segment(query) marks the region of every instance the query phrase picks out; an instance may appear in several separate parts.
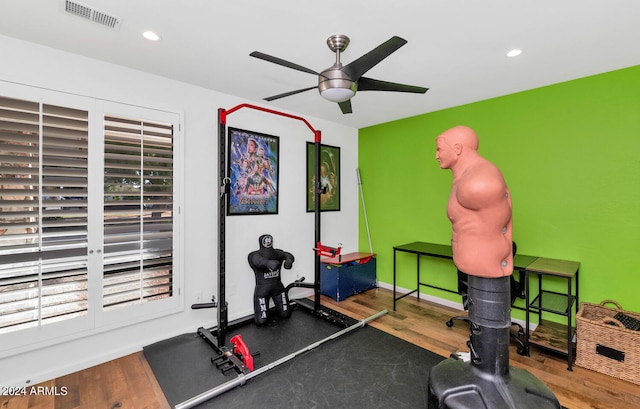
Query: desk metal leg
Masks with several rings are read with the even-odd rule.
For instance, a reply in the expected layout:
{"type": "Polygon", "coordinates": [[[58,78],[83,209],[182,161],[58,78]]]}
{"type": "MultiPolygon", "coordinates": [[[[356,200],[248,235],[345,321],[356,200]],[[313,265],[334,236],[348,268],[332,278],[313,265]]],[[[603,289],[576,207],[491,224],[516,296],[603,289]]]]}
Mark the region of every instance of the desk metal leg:
{"type": "Polygon", "coordinates": [[[530,294],[529,275],[527,270],[525,270],[524,273],[525,298],[525,312],[526,310],[525,319],[526,328],[525,333],[525,355],[530,357],[530,346],[529,342],[530,330],[530,307],[529,309],[530,301],[530,294]]]}
{"type": "Polygon", "coordinates": [[[572,371],[573,352],[572,343],[572,312],[573,308],[572,299],[572,281],[570,277],[568,279],[568,292],[567,290],[568,298],[567,302],[568,306],[568,311],[567,309],[568,317],[567,341],[568,365],[568,370],[572,371]]]}
{"type": "Polygon", "coordinates": [[[575,274],[575,295],[576,315],[577,313],[580,305],[579,302],[579,270],[577,270],[575,274]]]}
{"type": "Polygon", "coordinates": [[[536,273],[538,280],[538,294],[539,300],[538,307],[538,324],[541,324],[542,318],[542,313],[543,299],[542,280],[542,276],[540,273],[536,273]]]}
{"type": "Polygon", "coordinates": [[[393,311],[397,310],[396,309],[396,252],[397,254],[396,249],[394,249],[393,262],[393,311]]]}
{"type": "Polygon", "coordinates": [[[417,269],[416,267],[417,273],[417,287],[416,285],[417,291],[417,299],[419,302],[420,298],[420,254],[417,254],[417,269]]]}

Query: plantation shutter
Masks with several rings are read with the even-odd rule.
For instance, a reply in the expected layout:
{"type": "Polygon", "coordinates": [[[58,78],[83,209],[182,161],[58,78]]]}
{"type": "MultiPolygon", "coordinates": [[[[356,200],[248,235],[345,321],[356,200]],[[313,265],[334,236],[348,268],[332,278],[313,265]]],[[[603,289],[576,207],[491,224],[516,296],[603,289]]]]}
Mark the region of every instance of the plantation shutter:
{"type": "Polygon", "coordinates": [[[88,309],[87,266],[88,125],[88,113],[82,110],[4,97],[0,98],[0,333],[31,327],[85,315],[88,309]]]}
{"type": "Polygon", "coordinates": [[[118,116],[105,116],[104,127],[104,237],[103,274],[103,308],[107,310],[172,296],[173,283],[173,125],[118,116]]]}

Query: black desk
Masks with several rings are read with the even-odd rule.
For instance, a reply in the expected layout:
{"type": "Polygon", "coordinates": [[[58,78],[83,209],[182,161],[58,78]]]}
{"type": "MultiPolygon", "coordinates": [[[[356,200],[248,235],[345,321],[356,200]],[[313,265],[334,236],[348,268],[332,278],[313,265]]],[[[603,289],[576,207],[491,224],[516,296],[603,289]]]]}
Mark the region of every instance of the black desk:
{"type": "MultiPolygon", "coordinates": [[[[418,301],[420,296],[420,286],[424,286],[452,293],[458,293],[457,289],[453,290],[444,288],[421,282],[420,267],[420,256],[427,256],[439,258],[452,259],[453,257],[451,246],[424,242],[415,242],[393,247],[394,251],[393,286],[393,310],[396,311],[396,302],[405,297],[417,292],[418,301]],[[417,263],[416,267],[417,275],[417,289],[404,294],[396,298],[396,256],[398,251],[409,253],[416,254],[417,263]]],[[[525,272],[526,268],[538,258],[534,256],[522,255],[517,254],[514,258],[514,269],[522,273],[525,272]]]]}
{"type": "MultiPolygon", "coordinates": [[[[568,369],[572,371],[572,338],[574,329],[572,323],[572,315],[578,307],[578,282],[579,262],[544,258],[542,257],[516,254],[513,261],[514,267],[520,274],[520,283],[524,283],[525,299],[525,308],[512,306],[512,308],[526,310],[526,327],[525,344],[528,356],[529,350],[529,345],[533,344],[567,355],[568,369]],[[543,276],[553,276],[567,280],[567,292],[561,293],[544,290],[542,282],[543,276]],[[557,329],[548,324],[543,325],[542,312],[557,314],[567,317],[567,326],[557,329]],[[530,332],[530,316],[531,312],[538,314],[538,326],[534,332],[530,332]],[[538,277],[537,294],[532,294],[529,278],[532,274],[538,277]],[[552,328],[551,332],[546,328],[552,328]]],[[[420,265],[420,256],[426,256],[449,259],[453,258],[451,246],[445,245],[421,242],[414,242],[394,247],[393,290],[393,310],[396,311],[396,301],[416,292],[418,300],[420,295],[420,286],[425,286],[457,294],[457,290],[446,289],[421,282],[420,265]],[[403,252],[416,254],[417,288],[396,298],[396,258],[397,252],[403,252]]]]}
{"type": "Polygon", "coordinates": [[[421,242],[414,242],[394,247],[393,286],[393,310],[396,311],[396,302],[405,297],[417,292],[417,297],[419,301],[420,294],[419,290],[421,285],[430,287],[450,292],[457,293],[457,291],[453,291],[449,289],[442,288],[424,283],[421,283],[420,278],[420,257],[423,256],[452,259],[452,250],[450,245],[444,245],[421,242]],[[396,297],[396,257],[398,251],[416,254],[417,264],[416,263],[417,279],[417,288],[414,290],[404,294],[400,297],[396,297]]]}

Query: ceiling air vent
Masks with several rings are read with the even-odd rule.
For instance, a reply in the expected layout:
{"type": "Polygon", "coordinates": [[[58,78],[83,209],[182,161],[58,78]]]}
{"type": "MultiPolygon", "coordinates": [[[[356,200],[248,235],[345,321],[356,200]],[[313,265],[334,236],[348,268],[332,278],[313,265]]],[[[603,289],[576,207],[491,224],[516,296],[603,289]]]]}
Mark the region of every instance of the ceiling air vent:
{"type": "Polygon", "coordinates": [[[68,0],[63,0],[62,4],[64,11],[71,14],[85,19],[115,30],[119,30],[121,22],[121,18],[109,14],[82,3],[68,0]]]}

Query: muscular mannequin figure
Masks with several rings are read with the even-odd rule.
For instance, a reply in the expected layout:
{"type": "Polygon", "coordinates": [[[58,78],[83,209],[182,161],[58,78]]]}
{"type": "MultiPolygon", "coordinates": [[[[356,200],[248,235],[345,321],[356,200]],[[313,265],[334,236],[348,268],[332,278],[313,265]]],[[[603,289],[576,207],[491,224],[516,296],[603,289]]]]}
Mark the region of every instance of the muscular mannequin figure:
{"type": "Polygon", "coordinates": [[[256,284],[254,292],[254,316],[256,324],[263,324],[267,322],[267,316],[269,301],[272,298],[279,316],[286,318],[290,316],[289,304],[285,289],[282,283],[280,275],[281,269],[284,262],[284,268],[291,269],[294,259],[292,254],[279,249],[273,249],[273,237],[267,233],[259,237],[259,241],[260,249],[252,252],[248,255],[248,261],[255,274],[256,284]]]}
{"type": "Polygon", "coordinates": [[[436,140],[436,157],[442,169],[450,169],[453,174],[452,187],[447,207],[447,213],[452,225],[452,248],[454,262],[458,269],[470,275],[488,278],[495,278],[511,275],[513,271],[512,238],[512,205],[509,191],[503,176],[498,168],[478,154],[478,138],[473,130],[464,126],[457,126],[442,133],[436,140]]]}
{"type": "Polygon", "coordinates": [[[509,329],[511,325],[510,306],[510,284],[513,267],[512,243],[512,210],[510,194],[504,179],[498,168],[478,154],[478,139],[472,128],[457,126],[442,133],[436,140],[436,157],[442,169],[451,169],[453,176],[452,187],[447,207],[447,213],[452,225],[452,246],[454,262],[460,271],[467,273],[469,294],[469,319],[470,323],[469,360],[464,360],[453,357],[442,361],[429,371],[428,409],[484,408],[535,409],[551,408],[559,409],[560,405],[554,395],[542,382],[526,371],[509,365],[509,329]]]}

